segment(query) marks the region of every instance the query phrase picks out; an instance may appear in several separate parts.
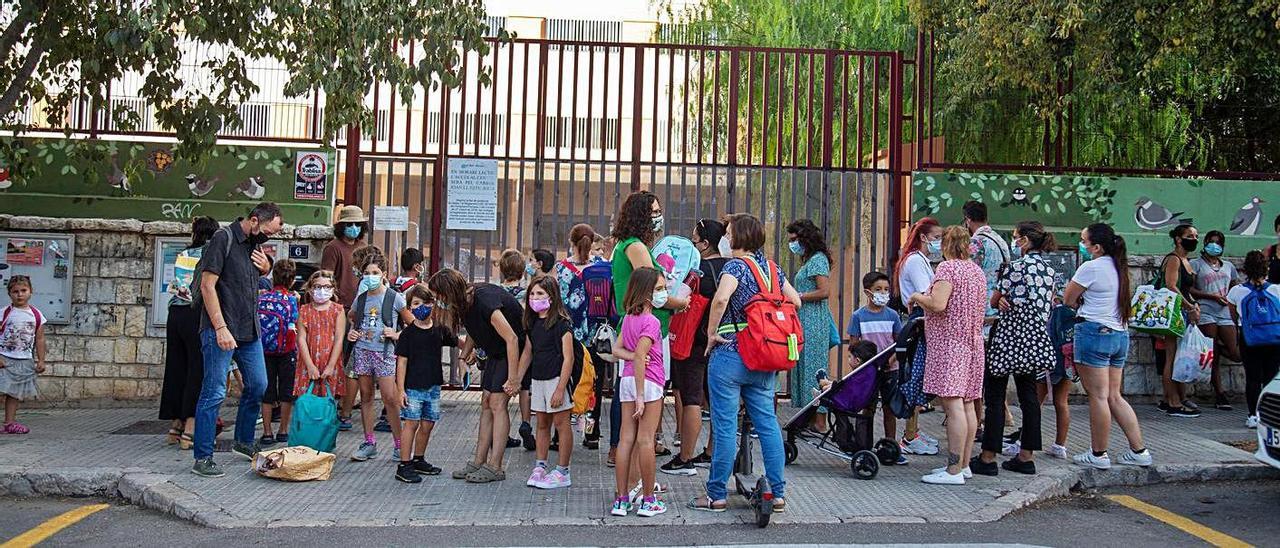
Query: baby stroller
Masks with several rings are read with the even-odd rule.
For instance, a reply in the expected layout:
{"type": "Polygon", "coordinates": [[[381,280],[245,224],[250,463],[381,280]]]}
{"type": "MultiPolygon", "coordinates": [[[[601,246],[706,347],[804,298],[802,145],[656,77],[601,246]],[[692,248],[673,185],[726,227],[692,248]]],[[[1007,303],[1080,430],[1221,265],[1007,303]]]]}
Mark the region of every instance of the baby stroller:
{"type": "Polygon", "coordinates": [[[854,476],[859,479],[872,480],[878,473],[880,465],[896,463],[900,455],[898,443],[886,438],[873,443],[875,410],[869,407],[875,403],[882,370],[887,367],[895,349],[891,347],[883,350],[831,385],[803,408],[783,427],[786,433],[784,444],[786,463],[791,465],[798,456],[797,441],[803,441],[819,450],[848,461],[854,476]],[[827,407],[830,428],[826,433],[817,432],[809,426],[820,407],[827,407]]]}

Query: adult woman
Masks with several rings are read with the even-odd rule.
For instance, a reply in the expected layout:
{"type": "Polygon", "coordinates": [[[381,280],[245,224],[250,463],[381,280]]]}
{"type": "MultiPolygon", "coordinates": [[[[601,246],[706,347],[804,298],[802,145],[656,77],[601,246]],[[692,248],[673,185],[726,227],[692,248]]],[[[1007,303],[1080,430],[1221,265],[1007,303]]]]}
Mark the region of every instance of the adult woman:
{"type": "Polygon", "coordinates": [[[444,323],[455,332],[464,327],[468,335],[461,348],[461,355],[467,363],[480,362],[482,395],[482,407],[474,459],[452,475],[456,479],[464,479],[472,484],[504,480],[506,476],[502,466],[510,424],[507,404],[520,388],[520,381],[517,377],[521,341],[525,335],[522,321],[523,307],[510,293],[496,285],[485,283],[469,284],[461,273],[452,269],[444,269],[429,277],[427,284],[445,318],[444,323]]]}
{"type": "MultiPolygon", "coordinates": [[[[1245,372],[1246,396],[1249,414],[1246,420],[1246,428],[1257,428],[1259,420],[1257,405],[1263,386],[1276,376],[1280,361],[1280,345],[1270,344],[1246,344],[1242,345],[1242,356],[1245,372]]],[[[1256,290],[1266,291],[1273,298],[1280,299],[1280,285],[1267,284],[1268,268],[1268,260],[1263,252],[1254,250],[1246,255],[1243,268],[1248,283],[1233,287],[1228,294],[1228,299],[1231,309],[1242,322],[1248,320],[1241,313],[1241,305],[1245,298],[1256,290]]]]}
{"type": "MultiPolygon", "coordinates": [[[[830,294],[829,279],[831,260],[823,232],[810,220],[802,219],[790,223],[786,228],[790,251],[802,258],[803,264],[792,278],[802,301],[799,316],[807,341],[796,367],[788,374],[791,406],[797,408],[804,407],[812,400],[814,391],[817,387],[817,372],[828,370],[830,345],[824,343],[829,341],[834,323],[827,301],[830,294]]],[[[826,431],[825,413],[817,413],[814,418],[815,428],[819,431],[826,431]]]]}
{"type": "Polygon", "coordinates": [[[1189,262],[1196,281],[1189,293],[1200,301],[1199,329],[1208,337],[1216,341],[1212,374],[1212,386],[1215,392],[1215,405],[1218,409],[1227,410],[1233,409],[1222,388],[1220,370],[1221,359],[1224,355],[1232,361],[1240,361],[1237,329],[1230,310],[1227,295],[1229,291],[1237,282],[1237,274],[1234,264],[1222,259],[1225,246],[1225,234],[1215,230],[1207,233],[1204,237],[1205,244],[1201,256],[1189,262]]]}
{"type": "MultiPolygon", "coordinates": [[[[357,286],[363,273],[357,271],[355,255],[356,251],[368,245],[363,239],[368,229],[368,220],[361,208],[352,204],[341,208],[339,215],[333,226],[334,239],[326,243],[322,251],[320,269],[334,272],[336,288],[333,299],[349,311],[357,296],[357,286]]],[[[340,412],[340,429],[350,429],[350,419],[358,391],[358,383],[353,383],[352,389],[346,390],[342,398],[340,412]]]]}
{"type": "Polygon", "coordinates": [[[1111,460],[1107,453],[1112,417],[1119,424],[1129,442],[1130,449],[1118,460],[1122,464],[1149,466],[1153,458],[1144,445],[1140,427],[1136,415],[1121,393],[1124,366],[1128,355],[1130,339],[1125,326],[1131,300],[1126,245],[1108,224],[1097,223],[1081,231],[1080,254],[1084,261],[1064,291],[1064,303],[1078,309],[1074,337],[1074,361],[1089,399],[1091,442],[1091,450],[1075,455],[1074,460],[1077,464],[1102,469],[1110,468],[1111,460]]]}
{"type": "MultiPolygon", "coordinates": [[[[903,307],[908,309],[913,317],[922,317],[923,309],[912,306],[908,299],[915,293],[926,291],[933,283],[935,273],[928,257],[940,255],[943,229],[935,218],[925,217],[913,224],[907,235],[894,270],[898,273],[895,282],[903,307]]],[[[927,402],[922,389],[924,374],[924,366],[927,355],[925,340],[920,340],[912,364],[901,364],[912,368],[908,385],[909,401],[917,410],[907,419],[899,445],[904,453],[923,455],[932,455],[938,453],[938,443],[918,430],[918,408],[927,402]]],[[[896,433],[886,432],[886,436],[894,437],[896,433]]]]}
{"type": "MultiPolygon", "coordinates": [[[[593,326],[588,323],[587,308],[588,303],[585,286],[582,276],[583,270],[593,262],[590,253],[597,234],[589,224],[577,224],[571,228],[568,236],[569,254],[567,258],[554,265],[553,274],[559,285],[563,302],[569,315],[575,340],[581,343],[588,343],[593,333],[593,326]]],[[[584,433],[583,446],[589,449],[598,449],[599,431],[594,425],[598,423],[600,412],[600,392],[602,388],[602,376],[597,374],[595,386],[596,402],[589,415],[593,422],[593,426],[584,433]]],[[[593,364],[604,364],[603,360],[596,358],[593,353],[593,364]]],[[[586,348],[590,349],[592,345],[588,344],[586,348]]]]}
{"type": "Polygon", "coordinates": [[[1056,249],[1054,239],[1039,222],[1027,221],[1015,226],[1013,244],[1024,256],[1012,262],[999,277],[990,305],[1000,310],[1000,320],[993,329],[991,346],[984,382],[985,420],[981,454],[970,461],[970,468],[974,474],[997,475],[996,456],[1003,451],[1002,433],[1005,425],[1005,403],[1009,376],[1013,375],[1023,420],[1018,455],[1002,464],[1004,470],[1033,475],[1036,470],[1032,452],[1041,449],[1040,406],[1036,389],[1038,377],[1055,366],[1056,359],[1048,327],[1050,312],[1053,305],[1055,272],[1044,259],[1042,254],[1056,249]]]}
{"type": "Polygon", "coordinates": [[[159,419],[173,421],[167,436],[167,444],[180,443],[181,449],[191,449],[193,445],[194,417],[203,379],[203,360],[198,330],[199,312],[191,307],[191,290],[195,269],[204,247],[220,227],[213,217],[196,217],[192,223],[192,241],[175,259],[174,272],[175,276],[168,286],[170,296],[166,326],[166,358],[159,413],[159,419]]]}
{"type": "Polygon", "coordinates": [[[982,395],[983,366],[985,358],[982,324],[987,305],[985,276],[981,268],[969,260],[970,235],[965,227],[953,226],[945,230],[941,246],[944,261],[938,266],[933,284],[927,291],[914,293],[909,298],[909,303],[925,309],[925,336],[929,341],[929,351],[926,357],[923,390],[940,398],[946,417],[946,429],[949,455],[946,467],[939,468],[921,478],[924,483],[962,485],[971,473],[967,462],[961,458],[971,454],[978,425],[972,402],[982,395]]]}
{"type": "MultiPolygon", "coordinates": [[[[1197,299],[1190,293],[1195,283],[1195,275],[1187,256],[1196,250],[1199,242],[1197,230],[1190,224],[1181,224],[1171,230],[1169,234],[1173,241],[1173,251],[1163,258],[1157,285],[1167,288],[1181,295],[1184,301],[1184,313],[1188,326],[1197,326],[1200,315],[1197,299]]],[[[1173,365],[1180,338],[1172,335],[1163,338],[1164,350],[1164,360],[1162,374],[1162,382],[1164,393],[1164,400],[1159,407],[1171,417],[1197,417],[1201,414],[1197,406],[1185,397],[1186,386],[1172,379],[1173,365]]]]}
{"type": "Polygon", "coordinates": [[[773,490],[775,512],[785,510],[784,448],[774,406],[775,374],[747,369],[737,347],[736,333],[744,327],[745,309],[748,302],[761,291],[753,271],[779,281],[784,297],[799,307],[800,297],[777,265],[768,261],[762,251],[765,243],[764,225],[756,218],[748,214],[730,216],[725,226],[733,259],[726,263],[708,316],[708,386],[711,404],[711,420],[715,442],[705,494],[690,501],[687,506],[696,510],[723,511],[727,506],[727,483],[738,447],[736,434],[739,405],[743,403],[758,434],[767,477],[773,490]]]}

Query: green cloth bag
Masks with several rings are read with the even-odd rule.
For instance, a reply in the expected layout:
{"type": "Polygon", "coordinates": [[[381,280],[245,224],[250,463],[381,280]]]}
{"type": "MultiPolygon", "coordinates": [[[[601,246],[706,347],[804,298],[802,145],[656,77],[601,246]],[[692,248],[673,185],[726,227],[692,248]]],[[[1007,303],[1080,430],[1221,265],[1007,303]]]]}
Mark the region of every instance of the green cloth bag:
{"type": "Polygon", "coordinates": [[[304,446],[321,452],[332,453],[335,447],[338,431],[337,402],[328,391],[324,390],[325,395],[321,396],[314,393],[315,380],[307,385],[306,391],[295,400],[289,431],[289,446],[304,446]]]}
{"type": "Polygon", "coordinates": [[[1144,285],[1137,288],[1133,296],[1130,319],[1130,326],[1133,330],[1154,335],[1181,337],[1185,334],[1187,328],[1183,310],[1183,299],[1179,294],[1166,288],[1157,289],[1154,285],[1144,285]]]}

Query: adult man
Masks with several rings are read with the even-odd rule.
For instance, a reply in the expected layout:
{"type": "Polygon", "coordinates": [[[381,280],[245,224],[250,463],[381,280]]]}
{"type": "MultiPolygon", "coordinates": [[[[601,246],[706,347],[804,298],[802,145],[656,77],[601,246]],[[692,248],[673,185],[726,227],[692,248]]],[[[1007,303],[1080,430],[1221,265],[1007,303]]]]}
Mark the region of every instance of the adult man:
{"type": "Polygon", "coordinates": [[[257,247],[282,228],[281,210],[275,203],[263,202],[254,207],[248,217],[240,218],[217,232],[209,242],[197,268],[202,308],[200,323],[201,346],[204,364],[203,384],[196,411],[193,473],[207,477],[221,477],[225,473],[212,459],[218,412],[225,398],[228,370],[233,357],[241,371],[243,386],[235,427],[233,452],[251,458],[257,450],[254,440],[256,423],[266,382],[266,372],[256,312],[258,278],[270,268],[268,257],[257,247]]]}
{"type": "MultiPolygon", "coordinates": [[[[969,231],[971,235],[970,247],[973,260],[985,273],[987,293],[986,297],[987,307],[983,329],[984,337],[990,335],[990,327],[999,315],[999,310],[991,305],[991,296],[996,288],[1000,273],[1011,260],[1011,251],[1008,243],[988,225],[988,211],[984,203],[970,200],[963,205],[964,225],[969,231]]],[[[978,398],[974,403],[979,426],[983,423],[985,409],[982,399],[978,398]]],[[[1006,423],[1012,424],[1011,416],[1006,423]]]]}

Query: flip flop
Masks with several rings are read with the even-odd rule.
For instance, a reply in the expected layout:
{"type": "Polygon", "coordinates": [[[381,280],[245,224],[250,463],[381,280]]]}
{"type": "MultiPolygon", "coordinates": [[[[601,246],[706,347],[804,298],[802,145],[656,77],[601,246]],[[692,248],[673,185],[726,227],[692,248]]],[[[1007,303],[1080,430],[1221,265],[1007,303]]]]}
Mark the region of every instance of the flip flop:
{"type": "Polygon", "coordinates": [[[18,422],[13,422],[4,425],[4,432],[7,434],[28,434],[31,430],[18,422]]]}

